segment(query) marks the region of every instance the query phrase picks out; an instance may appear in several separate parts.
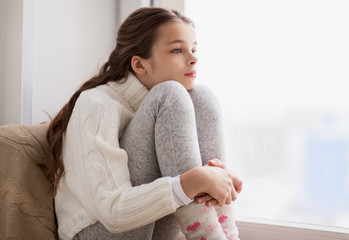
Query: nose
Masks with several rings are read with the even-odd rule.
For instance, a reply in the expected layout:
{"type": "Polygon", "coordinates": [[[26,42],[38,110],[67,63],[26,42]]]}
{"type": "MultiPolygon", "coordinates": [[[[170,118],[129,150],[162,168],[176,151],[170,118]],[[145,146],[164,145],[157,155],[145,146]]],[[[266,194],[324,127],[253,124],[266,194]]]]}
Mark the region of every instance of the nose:
{"type": "Polygon", "coordinates": [[[194,54],[190,54],[190,55],[187,62],[189,66],[190,65],[195,65],[197,63],[198,59],[194,54]]]}

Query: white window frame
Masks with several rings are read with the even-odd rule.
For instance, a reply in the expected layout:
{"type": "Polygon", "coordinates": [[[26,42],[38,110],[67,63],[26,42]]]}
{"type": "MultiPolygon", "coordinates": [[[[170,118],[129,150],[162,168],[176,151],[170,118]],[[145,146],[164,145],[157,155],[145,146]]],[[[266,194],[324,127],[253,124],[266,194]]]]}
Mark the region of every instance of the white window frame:
{"type": "MultiPolygon", "coordinates": [[[[349,240],[349,229],[314,225],[307,224],[273,220],[251,218],[238,216],[236,221],[239,228],[240,238],[243,240],[316,240],[349,240]]],[[[136,7],[142,7],[152,1],[138,0],[131,1],[125,0],[120,0],[120,11],[123,15],[127,15],[130,13],[130,9],[134,9],[136,7]]],[[[184,0],[170,1],[158,0],[154,0],[155,6],[174,8],[184,11],[184,0]]]]}
{"type": "Polygon", "coordinates": [[[349,229],[343,228],[330,227],[315,225],[311,225],[307,224],[273,220],[261,219],[250,218],[244,217],[237,217],[237,223],[239,230],[240,235],[240,239],[245,240],[257,240],[255,239],[264,240],[337,240],[341,239],[342,240],[349,239],[349,229]]]}

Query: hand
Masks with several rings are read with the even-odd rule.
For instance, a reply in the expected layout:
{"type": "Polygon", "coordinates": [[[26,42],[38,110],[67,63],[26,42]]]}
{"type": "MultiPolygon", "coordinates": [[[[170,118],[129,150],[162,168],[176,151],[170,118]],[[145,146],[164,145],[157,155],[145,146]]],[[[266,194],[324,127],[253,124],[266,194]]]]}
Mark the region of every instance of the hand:
{"type": "MultiPolygon", "coordinates": [[[[235,177],[234,186],[237,193],[240,193],[242,189],[242,185],[243,183],[241,179],[236,174],[232,172],[232,173],[235,177]]],[[[211,159],[213,160],[209,160],[208,163],[209,166],[214,166],[219,167],[225,169],[226,169],[226,164],[218,159],[211,159]]]]}
{"type": "MultiPolygon", "coordinates": [[[[221,167],[206,165],[202,167],[197,167],[190,170],[184,173],[180,177],[181,185],[184,192],[189,198],[193,198],[201,193],[205,193],[211,196],[212,200],[211,198],[206,196],[202,199],[206,199],[212,203],[210,204],[215,204],[221,207],[225,204],[229,204],[237,198],[237,193],[241,191],[242,181],[233,173],[229,170],[225,168],[225,164],[223,162],[215,160],[216,165],[221,167]]],[[[211,165],[214,165],[212,161],[211,165]]]]}
{"type": "Polygon", "coordinates": [[[201,193],[195,197],[195,202],[199,204],[202,203],[206,202],[206,206],[209,207],[216,204],[217,202],[217,200],[213,198],[209,195],[204,193],[201,193]]]}
{"type": "MultiPolygon", "coordinates": [[[[201,203],[206,202],[207,207],[208,206],[211,206],[217,204],[217,200],[212,197],[209,195],[204,193],[200,193],[195,197],[195,201],[198,203],[201,203]]],[[[232,195],[231,198],[232,200],[236,200],[237,196],[237,193],[240,193],[242,188],[242,181],[234,174],[237,179],[236,180],[235,178],[233,183],[235,191],[232,191],[232,195]]],[[[213,159],[209,161],[207,165],[212,166],[219,167],[223,169],[226,169],[226,164],[218,159],[213,159]]],[[[231,202],[230,198],[228,198],[225,203],[226,204],[230,204],[231,202]]]]}
{"type": "Polygon", "coordinates": [[[226,169],[226,164],[222,161],[218,160],[220,159],[214,158],[216,159],[209,160],[207,165],[212,166],[220,167],[221,168],[226,169]]]}
{"type": "MultiPolygon", "coordinates": [[[[216,204],[217,202],[217,200],[213,198],[209,195],[204,193],[199,193],[195,198],[195,202],[199,204],[202,203],[206,202],[206,206],[208,207],[216,204]]],[[[215,159],[209,160],[207,165],[212,166],[214,166],[219,167],[224,169],[226,168],[226,164],[218,159],[216,157],[215,159]]]]}
{"type": "Polygon", "coordinates": [[[228,170],[217,167],[209,166],[207,165],[202,168],[208,175],[206,176],[209,181],[203,181],[205,189],[204,192],[208,194],[217,201],[216,205],[221,207],[225,204],[229,204],[237,198],[237,194],[233,184],[233,175],[228,170]]]}

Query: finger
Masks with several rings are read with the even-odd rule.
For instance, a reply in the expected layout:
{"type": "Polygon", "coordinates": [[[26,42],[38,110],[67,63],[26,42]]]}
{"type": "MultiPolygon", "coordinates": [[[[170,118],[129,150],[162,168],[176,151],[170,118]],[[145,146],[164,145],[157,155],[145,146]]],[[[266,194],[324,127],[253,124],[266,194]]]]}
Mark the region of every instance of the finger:
{"type": "Polygon", "coordinates": [[[237,200],[237,195],[238,195],[234,188],[233,188],[231,192],[231,200],[233,201],[237,200]]]}
{"type": "Polygon", "coordinates": [[[198,194],[194,197],[197,198],[198,198],[202,196],[207,195],[207,194],[203,192],[198,194]]]}
{"type": "Polygon", "coordinates": [[[223,207],[225,205],[225,201],[221,201],[223,202],[220,202],[218,206],[221,207],[223,207]]]}
{"type": "Polygon", "coordinates": [[[211,196],[206,194],[207,195],[205,195],[195,198],[196,203],[200,203],[198,204],[209,201],[213,199],[211,196]]]}
{"type": "Polygon", "coordinates": [[[209,207],[217,204],[218,203],[216,199],[212,199],[206,202],[206,206],[209,207]]]}
{"type": "Polygon", "coordinates": [[[227,195],[223,195],[225,196],[222,196],[216,199],[217,203],[216,202],[216,206],[221,207],[223,207],[225,204],[225,200],[226,202],[227,195]]]}
{"type": "Polygon", "coordinates": [[[228,196],[225,202],[226,205],[230,205],[232,201],[232,195],[230,194],[228,194],[228,196]]]}
{"type": "Polygon", "coordinates": [[[233,180],[234,187],[237,193],[240,193],[242,189],[242,184],[243,184],[241,179],[237,177],[234,177],[233,180]]]}
{"type": "Polygon", "coordinates": [[[221,207],[223,207],[225,205],[225,201],[217,201],[216,206],[221,207]]]}
{"type": "Polygon", "coordinates": [[[226,168],[226,164],[218,159],[214,158],[216,159],[209,160],[208,163],[209,166],[214,166],[219,167],[224,169],[226,168]]]}

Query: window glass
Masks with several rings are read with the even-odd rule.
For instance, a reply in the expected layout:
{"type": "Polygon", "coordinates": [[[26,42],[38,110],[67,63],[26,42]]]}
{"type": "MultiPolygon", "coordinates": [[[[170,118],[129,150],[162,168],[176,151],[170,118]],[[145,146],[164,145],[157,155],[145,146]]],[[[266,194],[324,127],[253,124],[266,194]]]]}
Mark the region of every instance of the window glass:
{"type": "Polygon", "coordinates": [[[344,0],[296,0],[288,1],[270,0],[224,1],[186,0],[185,5],[185,13],[196,22],[199,61],[197,82],[211,86],[217,94],[222,106],[226,135],[226,144],[229,167],[241,175],[244,180],[244,188],[236,204],[236,211],[239,216],[288,221],[349,228],[349,57],[349,2],[344,0]]]}

